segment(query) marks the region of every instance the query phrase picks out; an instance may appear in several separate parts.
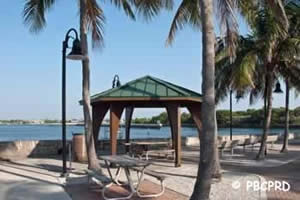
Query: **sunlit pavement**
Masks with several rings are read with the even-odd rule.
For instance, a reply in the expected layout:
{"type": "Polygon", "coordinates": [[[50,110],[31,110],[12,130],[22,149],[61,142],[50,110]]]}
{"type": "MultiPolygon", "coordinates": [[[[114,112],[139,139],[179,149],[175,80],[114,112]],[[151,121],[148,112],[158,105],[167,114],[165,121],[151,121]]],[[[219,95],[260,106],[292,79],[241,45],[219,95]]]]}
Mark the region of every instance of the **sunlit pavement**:
{"type": "MultiPolygon", "coordinates": [[[[228,152],[224,154],[221,159],[223,174],[221,181],[212,183],[211,199],[215,200],[256,199],[272,199],[299,199],[300,189],[299,161],[300,157],[300,146],[290,146],[290,150],[289,154],[280,154],[279,152],[281,145],[274,145],[265,161],[257,161],[254,159],[258,149],[256,147],[254,150],[248,149],[244,153],[240,147],[232,157],[228,152]],[[291,184],[291,191],[285,192],[272,190],[268,191],[255,190],[252,188],[247,188],[247,182],[264,182],[278,180],[280,181],[285,180],[291,184]]],[[[71,199],[61,186],[65,183],[59,177],[61,170],[61,160],[56,158],[52,159],[37,159],[32,158],[21,161],[13,162],[0,162],[0,199],[49,199],[71,199]]],[[[174,164],[172,160],[161,158],[152,158],[153,163],[151,166],[152,169],[168,177],[165,182],[168,190],[164,199],[169,199],[167,197],[185,200],[192,193],[197,173],[199,156],[199,147],[192,147],[188,148],[184,148],[182,153],[183,159],[182,167],[174,168],[174,164]]],[[[87,185],[87,180],[83,170],[87,167],[86,164],[77,163],[73,163],[73,170],[68,181],[70,190],[68,191],[74,200],[79,199],[80,193],[76,192],[78,185],[87,185]]],[[[147,189],[155,188],[156,182],[154,178],[146,176],[147,181],[146,184],[147,189]]],[[[84,199],[94,199],[101,196],[100,192],[92,193],[85,187],[80,187],[81,191],[86,191],[92,197],[84,199]]],[[[102,170],[107,173],[105,168],[102,170]]]]}
{"type": "Polygon", "coordinates": [[[42,200],[51,200],[55,199],[64,200],[72,200],[69,196],[64,190],[60,182],[58,177],[60,173],[50,172],[37,166],[32,165],[12,163],[1,161],[0,164],[0,199],[3,200],[42,200]]]}

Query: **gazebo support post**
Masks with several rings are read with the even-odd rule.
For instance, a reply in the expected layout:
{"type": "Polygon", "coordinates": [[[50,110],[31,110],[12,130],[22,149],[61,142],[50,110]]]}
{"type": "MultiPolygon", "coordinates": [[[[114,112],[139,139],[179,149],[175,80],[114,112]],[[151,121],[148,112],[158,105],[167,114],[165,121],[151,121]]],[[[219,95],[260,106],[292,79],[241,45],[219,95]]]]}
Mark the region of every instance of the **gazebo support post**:
{"type": "Polygon", "coordinates": [[[201,104],[198,105],[191,105],[187,106],[187,108],[189,111],[196,125],[198,132],[198,136],[200,141],[200,134],[202,133],[202,129],[201,112],[201,104]]]}
{"type": "Polygon", "coordinates": [[[110,109],[110,139],[111,155],[116,155],[117,151],[117,138],[120,122],[121,116],[123,111],[123,107],[118,105],[111,104],[110,109]]]}
{"type": "Polygon", "coordinates": [[[175,149],[175,144],[176,146],[175,141],[175,134],[172,128],[172,121],[170,117],[171,115],[171,111],[169,110],[173,109],[169,106],[166,107],[166,108],[168,116],[169,122],[169,124],[171,128],[171,135],[172,145],[172,149],[175,149]]]}
{"type": "Polygon", "coordinates": [[[101,125],[106,114],[109,108],[109,106],[104,104],[100,105],[96,105],[92,107],[93,123],[93,134],[95,143],[95,147],[96,149],[99,136],[99,133],[101,125]]]}
{"type": "MultiPolygon", "coordinates": [[[[131,107],[126,107],[125,112],[125,142],[128,143],[130,142],[130,132],[131,124],[134,108],[135,107],[129,106],[131,107]]],[[[129,151],[129,147],[128,145],[124,146],[126,147],[126,153],[130,152],[129,151]]]]}
{"type": "Polygon", "coordinates": [[[175,143],[175,167],[180,167],[181,165],[181,116],[180,109],[179,105],[175,104],[171,104],[167,106],[168,111],[170,124],[173,135],[174,133],[175,143]]]}

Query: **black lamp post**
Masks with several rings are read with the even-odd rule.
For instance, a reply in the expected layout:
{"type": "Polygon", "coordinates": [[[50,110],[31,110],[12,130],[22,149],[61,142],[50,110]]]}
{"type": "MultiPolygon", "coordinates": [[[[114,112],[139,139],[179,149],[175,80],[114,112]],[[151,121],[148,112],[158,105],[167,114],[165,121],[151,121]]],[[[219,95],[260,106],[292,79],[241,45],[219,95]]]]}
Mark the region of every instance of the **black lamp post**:
{"type": "Polygon", "coordinates": [[[230,140],[232,140],[232,95],[233,91],[231,89],[230,91],[230,140]]]}
{"type": "MultiPolygon", "coordinates": [[[[232,108],[232,94],[233,92],[231,88],[230,93],[230,140],[232,140],[233,134],[233,123],[232,108]]],[[[240,91],[237,91],[236,93],[236,97],[235,97],[237,100],[243,97],[243,96],[240,91]]]]}
{"type": "Polygon", "coordinates": [[[66,134],[66,58],[73,60],[82,60],[85,58],[82,54],[80,42],[77,31],[73,28],[72,28],[68,30],[68,31],[63,42],[62,55],[62,153],[63,167],[62,174],[61,176],[65,177],[67,174],[67,170],[66,163],[67,155],[66,134]],[[69,55],[66,56],[66,51],[68,47],[69,49],[68,42],[71,37],[73,40],[73,44],[72,49],[69,55]],[[71,32],[74,32],[75,36],[75,38],[71,36],[70,35],[71,32]]]}

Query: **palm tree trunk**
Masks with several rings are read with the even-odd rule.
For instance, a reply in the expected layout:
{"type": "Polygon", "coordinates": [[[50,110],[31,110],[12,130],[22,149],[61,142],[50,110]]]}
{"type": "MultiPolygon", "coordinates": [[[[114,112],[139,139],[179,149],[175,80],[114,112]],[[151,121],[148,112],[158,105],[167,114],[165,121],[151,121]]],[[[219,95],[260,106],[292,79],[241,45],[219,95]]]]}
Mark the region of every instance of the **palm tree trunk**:
{"type": "Polygon", "coordinates": [[[215,148],[215,124],[216,119],[215,114],[215,85],[214,81],[215,77],[215,54],[214,47],[215,41],[213,21],[213,4],[212,0],[200,0],[203,30],[202,37],[203,50],[202,57],[203,62],[202,69],[202,90],[203,94],[202,113],[201,113],[203,121],[203,131],[201,135],[200,156],[198,171],[196,182],[194,188],[193,193],[190,199],[193,200],[208,200],[210,192],[211,186],[211,181],[214,162],[215,148]]]}
{"type": "MultiPolygon", "coordinates": [[[[271,123],[272,109],[272,94],[273,78],[272,71],[269,69],[267,69],[266,85],[265,100],[265,110],[264,125],[263,134],[261,139],[261,143],[259,151],[256,157],[258,159],[264,159],[267,153],[267,143],[266,143],[270,127],[271,123]]],[[[266,67],[269,68],[271,67],[266,67]]]]}
{"type": "Polygon", "coordinates": [[[82,53],[85,55],[86,59],[82,61],[82,73],[83,77],[82,82],[82,90],[83,108],[84,118],[85,126],[84,124],[86,138],[86,142],[88,158],[88,167],[91,169],[101,170],[101,168],[99,162],[97,158],[94,142],[92,120],[92,115],[90,101],[90,72],[89,65],[88,50],[87,33],[86,10],[86,0],[80,0],[80,36],[82,49],[82,53]]]}
{"type": "Polygon", "coordinates": [[[285,104],[286,102],[285,111],[285,128],[283,144],[281,151],[282,153],[284,152],[288,152],[288,146],[289,130],[289,82],[287,78],[286,81],[286,95],[285,104]]]}

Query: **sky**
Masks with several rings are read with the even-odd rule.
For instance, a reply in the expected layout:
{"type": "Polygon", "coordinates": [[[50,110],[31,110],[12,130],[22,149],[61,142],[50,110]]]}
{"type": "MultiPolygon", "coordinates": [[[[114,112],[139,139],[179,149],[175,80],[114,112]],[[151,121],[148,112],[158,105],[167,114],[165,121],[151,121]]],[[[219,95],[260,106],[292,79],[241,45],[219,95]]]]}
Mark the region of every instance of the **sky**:
{"type": "MultiPolygon", "coordinates": [[[[61,60],[62,42],[68,29],[73,27],[79,29],[79,20],[77,4],[72,0],[57,1],[53,9],[47,13],[47,27],[37,34],[29,32],[28,27],[23,24],[22,11],[24,4],[24,0],[4,1],[0,8],[1,40],[0,56],[1,60],[0,69],[0,119],[60,119],[61,113],[61,60]]],[[[99,1],[106,17],[105,32],[105,47],[100,50],[90,49],[91,71],[91,95],[111,88],[113,76],[118,73],[122,84],[148,74],[196,91],[201,93],[201,80],[202,56],[201,33],[188,27],[178,33],[174,44],[170,47],[165,47],[165,42],[174,12],[164,12],[148,23],[139,18],[135,22],[126,17],[124,13],[111,5],[109,1],[99,1]]],[[[82,108],[78,102],[81,98],[82,92],[82,70],[80,62],[67,60],[67,119],[79,118],[83,118],[82,108]]],[[[236,103],[234,100],[233,110],[244,110],[250,108],[262,108],[262,101],[258,101],[254,106],[249,106],[248,97],[236,103]]],[[[135,112],[135,117],[149,116],[157,114],[163,110],[160,109],[140,109],[135,112]]],[[[274,107],[284,107],[284,94],[274,94],[274,107]]],[[[291,109],[300,105],[300,101],[294,97],[294,92],[291,92],[291,109]]],[[[229,101],[227,100],[218,105],[218,109],[229,109],[229,101]]],[[[240,33],[247,33],[249,29],[241,22],[240,33]]],[[[179,5],[177,1],[175,8],[179,5]]]]}

